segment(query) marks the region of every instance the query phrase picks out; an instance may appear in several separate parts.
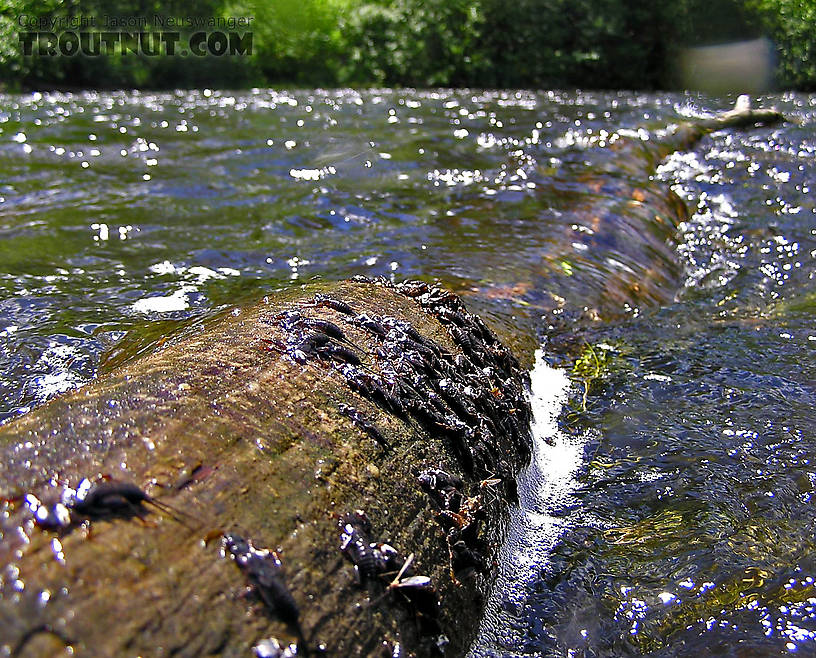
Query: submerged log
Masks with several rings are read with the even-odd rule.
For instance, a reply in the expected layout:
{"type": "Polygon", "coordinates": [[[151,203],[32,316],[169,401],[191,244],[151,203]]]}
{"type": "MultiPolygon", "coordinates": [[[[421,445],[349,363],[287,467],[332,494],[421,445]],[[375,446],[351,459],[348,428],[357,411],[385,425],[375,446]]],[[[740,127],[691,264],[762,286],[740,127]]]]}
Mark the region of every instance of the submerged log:
{"type": "Polygon", "coordinates": [[[568,311],[571,323],[576,313],[582,313],[588,321],[617,319],[630,313],[628,309],[660,305],[671,301],[682,286],[682,269],[676,253],[677,228],[690,217],[686,205],[671,189],[653,177],[658,164],[674,152],[690,150],[707,135],[718,130],[741,129],[771,125],[785,120],[783,115],[774,109],[751,109],[742,97],[735,108],[711,118],[697,118],[649,130],[638,131],[637,135],[615,139],[609,145],[596,148],[589,159],[580,148],[557,175],[544,174],[535,182],[542,196],[560,201],[558,224],[548,230],[541,243],[544,276],[530,283],[526,300],[545,312],[557,308],[568,311]]]}
{"type": "Polygon", "coordinates": [[[740,96],[732,109],[708,118],[700,117],[668,125],[662,129],[654,132],[650,139],[621,139],[611,146],[611,152],[615,154],[615,159],[609,161],[616,163],[618,175],[622,172],[634,180],[642,180],[649,177],[660,162],[673,153],[691,150],[706,136],[721,130],[734,129],[749,129],[758,127],[771,126],[786,120],[782,113],[772,108],[750,108],[750,99],[746,96],[740,96]]]}
{"type": "Polygon", "coordinates": [[[662,138],[657,141],[654,155],[659,161],[674,152],[690,150],[704,137],[716,131],[730,129],[747,129],[755,127],[774,125],[785,121],[784,114],[772,108],[759,108],[755,109],[750,107],[750,99],[746,96],[740,96],[733,109],[710,118],[701,118],[691,121],[682,122],[670,128],[662,138]]]}
{"type": "Polygon", "coordinates": [[[161,656],[248,655],[283,655],[288,644],[298,643],[298,655],[391,655],[398,643],[404,655],[462,655],[475,635],[514,490],[514,475],[529,456],[529,412],[518,362],[477,317],[468,314],[454,294],[422,284],[355,281],[270,297],[251,309],[235,309],[79,390],[56,399],[0,429],[0,480],[5,488],[0,518],[0,652],[15,655],[161,656]]]}

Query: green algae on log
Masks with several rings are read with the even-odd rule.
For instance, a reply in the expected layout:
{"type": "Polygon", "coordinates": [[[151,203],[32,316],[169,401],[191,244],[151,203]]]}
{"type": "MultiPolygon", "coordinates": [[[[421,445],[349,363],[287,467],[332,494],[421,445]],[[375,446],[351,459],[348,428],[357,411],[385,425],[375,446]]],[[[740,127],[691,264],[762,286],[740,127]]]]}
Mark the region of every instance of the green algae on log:
{"type": "Polygon", "coordinates": [[[263,591],[245,595],[246,580],[227,555],[221,536],[228,532],[232,556],[266,560],[296,603],[304,638],[299,651],[340,656],[390,654],[396,645],[415,655],[462,655],[473,638],[494,571],[495,550],[503,536],[516,473],[529,457],[529,410],[519,363],[478,318],[467,313],[452,293],[417,282],[393,286],[383,281],[353,281],[308,288],[267,298],[253,308],[235,309],[81,389],[56,399],[0,429],[0,473],[4,487],[0,521],[0,651],[17,655],[59,655],[70,650],[81,655],[249,655],[255,645],[271,652],[296,640],[297,631],[264,603],[263,591]],[[37,526],[30,510],[49,509],[66,487],[103,476],[135,484],[174,514],[139,504],[78,515],[77,497],[63,501],[76,518],[56,530],[37,526]],[[370,536],[360,547],[387,541],[405,571],[375,572],[374,582],[358,584],[340,550],[342,518],[364,509],[370,524],[370,536]],[[422,585],[428,575],[441,602],[438,611],[420,607],[405,584],[422,585]]]}

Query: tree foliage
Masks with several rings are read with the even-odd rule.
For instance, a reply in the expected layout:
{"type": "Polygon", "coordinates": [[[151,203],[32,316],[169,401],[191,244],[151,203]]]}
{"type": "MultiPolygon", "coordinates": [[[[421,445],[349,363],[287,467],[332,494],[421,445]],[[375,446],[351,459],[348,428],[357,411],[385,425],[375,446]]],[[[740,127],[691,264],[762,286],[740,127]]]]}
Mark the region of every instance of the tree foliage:
{"type": "Polygon", "coordinates": [[[677,55],[682,47],[753,38],[766,33],[777,45],[779,81],[782,86],[811,89],[816,85],[816,5],[810,0],[582,0],[371,0],[201,0],[192,8],[182,0],[0,0],[0,84],[23,86],[129,87],[238,86],[253,84],[521,87],[666,88],[674,87],[677,55]],[[18,15],[34,17],[169,15],[173,16],[252,17],[252,56],[234,57],[125,56],[44,58],[22,56],[18,40],[18,15]]]}
{"type": "Polygon", "coordinates": [[[816,88],[816,10],[816,4],[811,0],[746,0],[746,7],[758,20],[776,45],[778,60],[777,72],[780,85],[786,88],[795,88],[812,91],[816,88]]]}
{"type": "Polygon", "coordinates": [[[310,86],[335,84],[340,63],[344,55],[340,27],[349,4],[348,0],[239,0],[227,6],[224,14],[232,16],[253,16],[253,64],[266,80],[281,83],[306,85],[310,86]]]}
{"type": "MultiPolygon", "coordinates": [[[[123,18],[142,17],[198,17],[207,18],[224,16],[224,0],[199,0],[192,9],[184,0],[0,0],[0,88],[5,83],[10,86],[63,88],[113,88],[130,87],[153,88],[191,87],[207,85],[210,81],[221,82],[229,80],[238,86],[252,81],[254,70],[247,59],[208,56],[187,57],[150,56],[134,53],[99,56],[23,56],[19,38],[20,32],[31,31],[51,32],[51,28],[34,26],[36,21],[56,21],[54,32],[58,35],[66,30],[83,31],[89,29],[84,27],[70,28],[70,19],[95,19],[96,30],[127,31],[105,27],[105,17],[123,18]]],[[[160,29],[151,19],[147,24],[146,31],[155,32],[160,29]]],[[[192,30],[182,29],[182,35],[186,38],[192,30]]]]}

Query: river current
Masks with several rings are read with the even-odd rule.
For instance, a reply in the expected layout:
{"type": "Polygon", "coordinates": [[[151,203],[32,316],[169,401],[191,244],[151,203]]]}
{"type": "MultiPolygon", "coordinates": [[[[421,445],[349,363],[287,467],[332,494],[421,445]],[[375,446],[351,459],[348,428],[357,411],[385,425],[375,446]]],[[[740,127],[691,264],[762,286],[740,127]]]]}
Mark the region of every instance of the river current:
{"type": "Polygon", "coordinates": [[[816,218],[813,204],[816,97],[791,93],[755,99],[755,105],[779,107],[791,121],[774,127],[714,133],[689,152],[673,154],[648,175],[621,156],[615,144],[659,141],[665,125],[728,108],[735,99],[679,94],[557,92],[252,90],[238,93],[199,91],[0,95],[0,420],[7,420],[152,348],[166,336],[233,304],[316,279],[338,279],[358,274],[439,280],[461,293],[531,368],[539,445],[521,484],[522,502],[504,554],[501,593],[491,599],[474,656],[722,656],[816,655],[816,431],[816,218]],[[669,220],[665,198],[671,187],[690,211],[669,220]]]}

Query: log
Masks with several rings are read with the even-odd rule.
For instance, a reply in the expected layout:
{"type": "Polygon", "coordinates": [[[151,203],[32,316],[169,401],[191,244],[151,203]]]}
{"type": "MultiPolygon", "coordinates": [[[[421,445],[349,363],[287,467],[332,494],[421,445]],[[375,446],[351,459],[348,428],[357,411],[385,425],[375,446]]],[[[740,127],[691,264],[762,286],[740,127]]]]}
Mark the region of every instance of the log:
{"type": "Polygon", "coordinates": [[[656,147],[651,158],[656,159],[655,164],[674,152],[690,150],[704,137],[716,131],[730,129],[748,129],[756,127],[769,126],[786,121],[784,115],[776,109],[770,108],[751,108],[748,96],[742,95],[737,100],[733,109],[710,118],[699,118],[693,121],[682,122],[669,128],[665,136],[656,142],[656,147]]]}
{"type": "MultiPolygon", "coordinates": [[[[652,307],[671,302],[682,287],[683,273],[676,254],[677,227],[690,218],[685,201],[653,176],[657,165],[673,152],[691,149],[706,135],[717,130],[770,125],[785,119],[777,110],[751,110],[742,99],[734,109],[711,118],[694,119],[612,140],[589,158],[580,149],[564,172],[554,176],[543,171],[536,181],[538,194],[547,199],[570,200],[558,206],[560,222],[548,224],[546,233],[539,244],[543,255],[542,270],[546,275],[537,280],[532,272],[519,271],[515,287],[525,291],[525,301],[534,304],[538,313],[565,310],[571,324],[580,313],[585,321],[616,320],[626,316],[629,308],[652,307]]],[[[567,340],[576,333],[574,324],[562,337],[567,340]]]]}
{"type": "Polygon", "coordinates": [[[452,293],[417,282],[393,286],[384,281],[349,281],[272,295],[250,309],[234,308],[135,361],[0,428],[0,477],[5,487],[0,519],[0,650],[7,655],[181,656],[228,655],[291,655],[288,644],[297,644],[297,655],[463,655],[475,635],[507,520],[507,504],[515,498],[514,475],[529,457],[529,410],[519,363],[476,316],[470,315],[452,293]]]}

